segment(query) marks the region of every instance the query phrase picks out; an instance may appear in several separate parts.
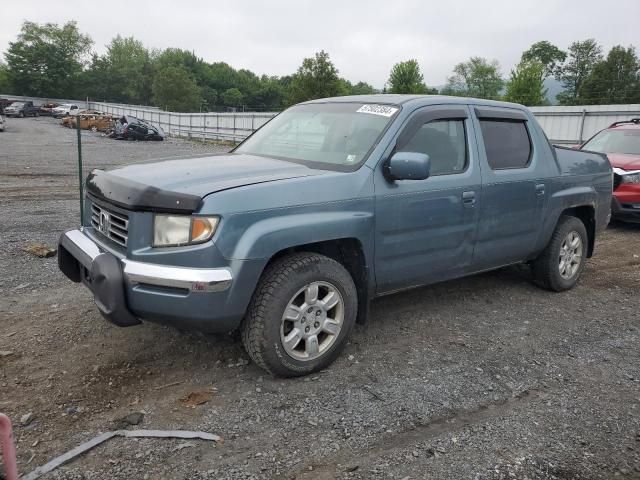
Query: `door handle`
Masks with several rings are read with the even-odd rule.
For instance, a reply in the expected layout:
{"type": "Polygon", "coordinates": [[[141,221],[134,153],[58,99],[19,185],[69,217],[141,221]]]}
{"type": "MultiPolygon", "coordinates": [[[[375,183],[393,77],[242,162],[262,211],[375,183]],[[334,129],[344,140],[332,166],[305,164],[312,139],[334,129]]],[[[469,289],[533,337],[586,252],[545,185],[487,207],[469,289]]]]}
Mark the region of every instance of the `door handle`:
{"type": "Polygon", "coordinates": [[[539,196],[544,196],[545,194],[545,184],[537,184],[536,187],[536,195],[539,196]]]}
{"type": "Polygon", "coordinates": [[[476,196],[475,191],[464,191],[462,195],[463,203],[465,207],[472,207],[475,205],[476,201],[476,196]]]}

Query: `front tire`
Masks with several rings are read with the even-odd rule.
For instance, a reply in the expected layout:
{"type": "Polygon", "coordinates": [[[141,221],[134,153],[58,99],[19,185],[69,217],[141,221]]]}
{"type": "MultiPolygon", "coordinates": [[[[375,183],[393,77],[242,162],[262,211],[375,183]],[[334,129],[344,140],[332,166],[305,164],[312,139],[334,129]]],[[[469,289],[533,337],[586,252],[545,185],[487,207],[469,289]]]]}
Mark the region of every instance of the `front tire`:
{"type": "Polygon", "coordinates": [[[301,376],[321,370],[333,362],[344,346],[355,323],[357,312],[357,293],[352,277],[342,265],[334,260],[316,253],[293,253],[277,260],[267,268],[259,282],[241,327],[242,341],[247,352],[256,364],[275,376],[290,377],[301,376]]]}
{"type": "Polygon", "coordinates": [[[538,258],[532,262],[532,272],[535,282],[540,286],[546,289],[558,292],[574,288],[585,266],[588,246],[588,238],[585,226],[581,220],[572,216],[562,216],[559,221],[548,245],[538,258]]]}

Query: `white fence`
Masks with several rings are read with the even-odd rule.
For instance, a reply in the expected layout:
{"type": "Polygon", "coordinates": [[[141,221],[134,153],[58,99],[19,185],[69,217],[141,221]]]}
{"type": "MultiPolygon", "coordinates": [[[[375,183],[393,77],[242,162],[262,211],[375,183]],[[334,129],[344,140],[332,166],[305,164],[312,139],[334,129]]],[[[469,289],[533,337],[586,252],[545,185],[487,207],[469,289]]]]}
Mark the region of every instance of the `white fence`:
{"type": "Polygon", "coordinates": [[[640,104],[630,104],[626,105],[601,105],[579,106],[565,106],[531,107],[531,110],[551,141],[558,144],[578,144],[588,139],[600,130],[618,121],[629,120],[633,118],[640,118],[640,104]]]}
{"type": "MultiPolygon", "coordinates": [[[[0,95],[0,98],[9,98],[19,100],[31,100],[37,105],[51,101],[62,103],[74,103],[90,108],[117,115],[132,115],[146,120],[159,126],[169,135],[201,139],[221,139],[235,142],[243,139],[277,114],[272,112],[250,113],[180,113],[163,111],[155,107],[117,104],[100,102],[35,98],[0,95]]],[[[530,108],[553,143],[562,144],[577,144],[589,138],[598,131],[617,121],[640,117],[640,104],[626,105],[559,106],[539,107],[530,108]]]]}

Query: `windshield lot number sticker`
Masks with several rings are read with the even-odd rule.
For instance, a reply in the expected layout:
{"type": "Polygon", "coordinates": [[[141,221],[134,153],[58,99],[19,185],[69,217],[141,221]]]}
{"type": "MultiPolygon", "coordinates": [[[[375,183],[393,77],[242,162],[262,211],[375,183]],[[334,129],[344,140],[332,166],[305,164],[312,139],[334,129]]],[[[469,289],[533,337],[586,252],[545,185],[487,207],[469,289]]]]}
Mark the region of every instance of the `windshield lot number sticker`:
{"type": "Polygon", "coordinates": [[[361,107],[356,111],[359,113],[366,113],[384,116],[385,117],[389,117],[398,111],[398,108],[393,107],[384,105],[380,105],[366,104],[361,107]]]}

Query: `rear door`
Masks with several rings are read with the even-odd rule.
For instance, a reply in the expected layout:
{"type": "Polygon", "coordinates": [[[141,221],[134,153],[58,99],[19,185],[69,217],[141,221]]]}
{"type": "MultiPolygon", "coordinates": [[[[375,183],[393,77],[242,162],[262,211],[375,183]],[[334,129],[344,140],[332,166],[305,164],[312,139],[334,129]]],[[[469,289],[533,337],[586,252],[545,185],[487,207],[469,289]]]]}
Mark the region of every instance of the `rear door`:
{"type": "Polygon", "coordinates": [[[483,106],[473,108],[482,176],[482,194],[477,242],[473,262],[473,270],[478,271],[527,260],[534,249],[538,233],[541,229],[543,208],[546,194],[546,186],[544,182],[545,154],[535,149],[528,117],[522,110],[483,106]]]}
{"type": "Polygon", "coordinates": [[[426,153],[431,159],[430,177],[424,180],[405,180],[389,181],[383,174],[383,165],[379,165],[375,175],[376,215],[375,272],[379,294],[408,287],[426,284],[463,275],[471,265],[478,214],[477,203],[481,183],[477,152],[469,108],[464,105],[439,106],[419,108],[408,119],[387,153],[387,157],[396,151],[426,153]]]}

